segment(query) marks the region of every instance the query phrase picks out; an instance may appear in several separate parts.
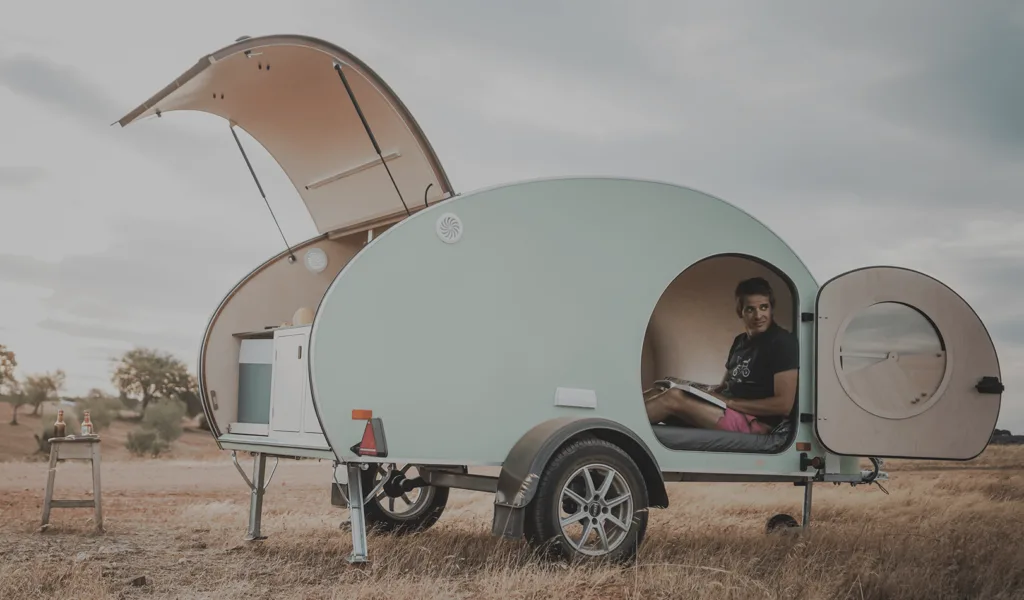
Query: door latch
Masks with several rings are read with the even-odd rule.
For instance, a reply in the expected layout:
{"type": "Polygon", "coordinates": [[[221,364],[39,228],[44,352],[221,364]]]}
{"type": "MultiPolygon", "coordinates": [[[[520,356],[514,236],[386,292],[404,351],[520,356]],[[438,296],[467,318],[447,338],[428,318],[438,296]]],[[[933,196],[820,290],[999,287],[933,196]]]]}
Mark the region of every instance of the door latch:
{"type": "Polygon", "coordinates": [[[975,387],[979,393],[988,394],[1001,394],[1005,388],[1003,384],[999,381],[998,377],[990,376],[983,376],[975,387]]]}

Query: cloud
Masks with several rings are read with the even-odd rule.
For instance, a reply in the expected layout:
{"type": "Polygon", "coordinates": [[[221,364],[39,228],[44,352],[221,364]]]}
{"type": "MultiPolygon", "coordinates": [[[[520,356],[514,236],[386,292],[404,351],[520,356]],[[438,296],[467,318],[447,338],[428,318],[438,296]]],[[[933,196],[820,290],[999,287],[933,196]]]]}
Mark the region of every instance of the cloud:
{"type": "Polygon", "coordinates": [[[23,255],[0,254],[0,271],[7,281],[51,289],[53,294],[43,302],[48,309],[86,318],[120,320],[146,314],[208,314],[232,285],[254,268],[280,250],[269,236],[260,243],[223,245],[213,236],[203,234],[203,228],[193,223],[179,224],[141,220],[125,220],[117,228],[120,235],[102,252],[70,255],[54,263],[23,255]]]}
{"type": "Polygon", "coordinates": [[[157,347],[163,349],[171,348],[177,350],[196,345],[203,334],[201,330],[187,334],[172,334],[142,331],[113,326],[93,326],[55,319],[46,319],[38,324],[39,327],[94,341],[121,342],[133,346],[157,347]]]}
{"type": "MultiPolygon", "coordinates": [[[[131,5],[118,0],[102,6],[69,6],[65,21],[91,25],[74,28],[59,25],[31,37],[6,35],[30,29],[5,21],[0,39],[0,100],[11,107],[0,116],[5,142],[0,158],[0,187],[18,185],[17,217],[0,222],[0,281],[13,281],[4,298],[27,294],[17,310],[46,325],[33,329],[0,317],[25,345],[38,338],[71,345],[60,361],[124,348],[130,330],[157,343],[176,344],[189,361],[195,351],[178,332],[200,329],[216,303],[237,279],[283,245],[223,121],[210,115],[174,113],[123,129],[108,125],[192,65],[197,57],[230,43],[238,35],[297,31],[330,40],[355,53],[383,77],[416,116],[460,192],[526,178],[583,174],[618,175],[676,182],[713,194],[748,211],[776,231],[802,256],[819,281],[867,264],[894,264],[924,271],[955,289],[977,310],[994,338],[1008,384],[1001,425],[1024,431],[1024,408],[1013,404],[1024,381],[1024,317],[1011,300],[1024,292],[1024,155],[1024,6],[1014,2],[876,5],[654,2],[630,6],[609,2],[428,5],[411,0],[390,3],[251,5],[242,17],[231,7],[195,4],[134,28],[108,26],[131,5]]],[[[313,232],[291,184],[267,154],[243,133],[243,142],[290,243],[313,232]]],[[[24,20],[43,18],[46,5],[25,5],[24,20]]],[[[76,379],[97,366],[79,362],[76,379]]]]}
{"type": "Polygon", "coordinates": [[[24,54],[0,58],[0,84],[9,88],[34,100],[49,104],[59,109],[82,117],[91,121],[101,121],[109,111],[109,104],[95,86],[89,82],[73,67],[64,66],[47,59],[24,54]]]}
{"type": "MultiPolygon", "coordinates": [[[[1008,346],[1012,345],[1024,349],[1024,319],[1019,314],[993,319],[986,324],[990,334],[994,339],[1004,343],[1008,346]]],[[[1002,360],[1003,364],[1007,364],[1006,360],[1002,360]]]]}
{"type": "MultiPolygon", "coordinates": [[[[238,193],[247,171],[230,134],[227,123],[218,117],[201,113],[174,113],[176,123],[170,126],[142,123],[125,128],[109,125],[127,111],[98,85],[86,77],[78,67],[33,54],[23,53],[0,58],[0,84],[18,96],[47,108],[52,114],[70,118],[77,128],[86,130],[89,138],[128,148],[165,169],[170,169],[178,175],[180,184],[199,194],[222,193],[238,193]],[[219,123],[222,127],[219,132],[211,123],[219,123]]],[[[266,152],[250,137],[241,132],[247,151],[260,156],[264,174],[270,169],[279,169],[266,152]]],[[[167,76],[169,82],[175,73],[167,76]]],[[[136,100],[142,102],[147,96],[136,100]]]]}
{"type": "Polygon", "coordinates": [[[3,279],[8,282],[31,285],[38,287],[50,287],[55,285],[57,281],[58,269],[57,265],[30,256],[6,254],[0,254],[0,271],[3,275],[3,279]]]}
{"type": "Polygon", "coordinates": [[[46,174],[45,170],[39,167],[32,167],[10,166],[0,165],[0,188],[22,188],[27,187],[43,179],[46,174]]]}
{"type": "Polygon", "coordinates": [[[873,104],[894,122],[908,123],[922,130],[942,132],[950,141],[967,142],[986,150],[989,159],[1020,161],[1024,156],[1024,94],[1024,70],[1019,59],[1024,55],[1024,7],[1018,3],[995,5],[962,7],[974,13],[971,18],[958,19],[955,26],[942,29],[949,35],[941,46],[934,46],[935,55],[910,72],[894,78],[873,97],[873,104]]]}

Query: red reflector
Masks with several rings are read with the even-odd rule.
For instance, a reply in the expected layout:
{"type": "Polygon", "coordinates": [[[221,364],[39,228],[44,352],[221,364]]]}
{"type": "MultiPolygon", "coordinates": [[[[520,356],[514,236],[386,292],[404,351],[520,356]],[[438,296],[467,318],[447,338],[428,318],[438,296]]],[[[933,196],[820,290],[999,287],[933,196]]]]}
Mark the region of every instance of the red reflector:
{"type": "Polygon", "coordinates": [[[360,455],[377,455],[377,447],[375,438],[373,432],[372,424],[368,421],[366,425],[360,445],[359,452],[360,455]]]}
{"type": "Polygon", "coordinates": [[[806,442],[798,442],[796,445],[796,449],[799,451],[810,451],[811,447],[811,444],[806,442]]]}

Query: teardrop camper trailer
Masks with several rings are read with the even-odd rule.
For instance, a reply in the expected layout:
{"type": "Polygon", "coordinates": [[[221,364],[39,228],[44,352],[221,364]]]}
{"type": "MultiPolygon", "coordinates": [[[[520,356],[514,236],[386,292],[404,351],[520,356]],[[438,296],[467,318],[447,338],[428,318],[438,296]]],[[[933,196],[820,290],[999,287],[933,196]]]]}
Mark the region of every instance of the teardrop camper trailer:
{"type": "MultiPolygon", "coordinates": [[[[968,460],[984,450],[996,423],[1003,389],[997,355],[984,325],[963,299],[939,281],[908,269],[877,265],[843,273],[820,285],[788,245],[750,215],[712,196],[677,185],[616,178],[567,178],[515,183],[457,195],[419,126],[389,87],[368,66],[337,46],[305,36],[247,37],[210,55],[120,121],[120,125],[177,110],[206,111],[244,129],[273,155],[297,189],[320,234],[263,263],[234,287],[214,312],[203,339],[198,371],[205,413],[219,448],[254,455],[250,517],[248,539],[258,538],[267,457],[315,457],[335,461],[332,503],[349,508],[354,562],[367,559],[366,529],[400,532],[427,529],[442,515],[451,487],[493,493],[493,534],[550,546],[563,556],[627,558],[635,553],[647,525],[647,507],[667,507],[666,482],[788,482],[804,487],[803,526],[808,526],[813,483],[871,484],[884,479],[881,458],[968,460]],[[720,383],[733,340],[747,340],[734,292],[738,282],[759,276],[772,286],[769,308],[782,339],[793,340],[794,397],[773,400],[777,421],[768,431],[723,431],[692,421],[650,416],[646,390],[672,387],[665,378],[720,383]],[[489,466],[496,476],[468,472],[489,466]]],[[[789,515],[775,515],[768,527],[802,525],[789,515]]],[[[709,408],[691,395],[668,396],[709,408]]]]}

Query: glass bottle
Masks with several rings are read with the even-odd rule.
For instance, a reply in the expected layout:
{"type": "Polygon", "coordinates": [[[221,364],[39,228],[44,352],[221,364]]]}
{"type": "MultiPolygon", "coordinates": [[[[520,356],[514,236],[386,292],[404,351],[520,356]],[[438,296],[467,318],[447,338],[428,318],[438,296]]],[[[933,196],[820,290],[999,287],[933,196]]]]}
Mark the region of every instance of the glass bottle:
{"type": "Polygon", "coordinates": [[[66,437],[66,424],[64,420],[64,409],[59,409],[56,421],[54,425],[53,437],[57,438],[61,438],[66,437]]]}
{"type": "Polygon", "coordinates": [[[87,409],[84,413],[83,421],[81,426],[80,433],[83,436],[93,435],[93,426],[90,417],[90,413],[87,409]]]}

